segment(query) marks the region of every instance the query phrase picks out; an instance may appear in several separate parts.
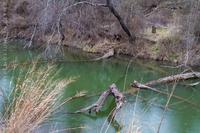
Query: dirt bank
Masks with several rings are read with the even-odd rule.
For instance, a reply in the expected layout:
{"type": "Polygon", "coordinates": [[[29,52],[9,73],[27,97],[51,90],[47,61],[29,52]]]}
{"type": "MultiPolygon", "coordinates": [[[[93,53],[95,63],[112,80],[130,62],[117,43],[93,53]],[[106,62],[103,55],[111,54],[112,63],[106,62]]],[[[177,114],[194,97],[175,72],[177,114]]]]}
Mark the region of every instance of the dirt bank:
{"type": "Polygon", "coordinates": [[[168,61],[181,64],[190,65],[200,65],[200,33],[199,28],[200,17],[200,12],[198,0],[195,0],[179,2],[171,0],[139,0],[134,2],[130,1],[117,1],[112,3],[112,5],[132,35],[136,36],[136,40],[130,42],[130,39],[120,22],[118,17],[108,8],[102,3],[97,0],[95,0],[92,4],[87,1],[81,3],[75,1],[71,2],[67,1],[63,2],[64,1],[57,2],[49,0],[39,1],[41,0],[19,0],[17,1],[11,0],[0,1],[0,35],[2,39],[25,39],[27,42],[26,48],[32,47],[35,43],[39,43],[45,46],[52,44],[62,45],[79,48],[85,51],[95,53],[105,53],[114,48],[115,54],[121,54],[128,55],[140,58],[168,61]]]}

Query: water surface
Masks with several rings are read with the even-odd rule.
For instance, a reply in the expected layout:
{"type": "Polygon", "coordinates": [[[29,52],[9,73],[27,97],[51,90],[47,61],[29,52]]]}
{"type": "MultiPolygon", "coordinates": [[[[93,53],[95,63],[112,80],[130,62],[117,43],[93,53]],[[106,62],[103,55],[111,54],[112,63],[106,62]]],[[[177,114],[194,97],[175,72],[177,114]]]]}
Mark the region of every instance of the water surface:
{"type": "MultiPolygon", "coordinates": [[[[150,61],[142,61],[133,59],[132,61],[124,61],[117,58],[106,59],[101,61],[89,61],[92,57],[77,50],[73,50],[66,49],[62,58],[64,61],[56,63],[56,68],[61,71],[57,77],[62,79],[66,79],[70,77],[79,77],[75,82],[69,85],[63,95],[66,98],[75,94],[80,91],[86,91],[88,95],[94,95],[89,97],[77,99],[63,106],[62,111],[55,115],[51,121],[47,125],[42,128],[40,132],[50,132],[50,129],[54,127],[60,132],[65,132],[98,133],[103,132],[114,133],[118,131],[125,133],[129,132],[156,133],[161,122],[161,119],[163,119],[160,129],[160,133],[200,133],[200,107],[195,106],[178,99],[172,98],[169,103],[169,107],[164,114],[164,108],[168,100],[168,96],[147,90],[143,90],[133,94],[126,94],[126,102],[122,109],[118,112],[114,121],[110,123],[107,119],[110,113],[115,106],[114,99],[111,97],[106,104],[98,114],[68,114],[65,112],[73,112],[94,103],[98,99],[98,95],[114,82],[122,92],[130,91],[130,83],[134,80],[144,83],[148,81],[169,75],[181,72],[183,70],[163,67],[164,63],[158,63],[150,61]]],[[[18,43],[10,43],[7,47],[7,53],[6,58],[1,54],[1,66],[4,65],[6,60],[8,64],[14,62],[18,64],[30,61],[35,60],[39,57],[45,60],[47,59],[43,51],[33,50],[26,50],[18,43]]],[[[187,86],[187,84],[197,82],[200,80],[192,80],[178,83],[175,88],[175,95],[180,96],[197,105],[200,106],[200,85],[192,87],[187,86]]],[[[0,87],[9,92],[10,85],[10,81],[14,79],[17,74],[13,74],[12,68],[5,70],[4,67],[0,67],[0,72],[3,73],[0,78],[0,87]]],[[[172,90],[174,84],[166,84],[168,85],[156,86],[156,87],[163,91],[170,93],[172,90]]],[[[28,66],[24,65],[14,71],[25,71],[28,66]]],[[[0,53],[4,52],[1,44],[0,53]]],[[[42,65],[48,65],[47,61],[46,63],[42,63],[42,65]]],[[[2,106],[3,99],[0,99],[2,106]]]]}

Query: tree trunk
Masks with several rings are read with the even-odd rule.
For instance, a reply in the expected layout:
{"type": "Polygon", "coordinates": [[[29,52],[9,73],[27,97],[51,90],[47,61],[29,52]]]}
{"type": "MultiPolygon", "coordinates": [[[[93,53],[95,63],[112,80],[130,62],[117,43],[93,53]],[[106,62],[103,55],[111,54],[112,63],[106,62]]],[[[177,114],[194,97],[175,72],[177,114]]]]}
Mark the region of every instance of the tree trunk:
{"type": "MultiPolygon", "coordinates": [[[[180,80],[184,80],[196,78],[200,78],[200,72],[192,72],[190,73],[180,74],[168,76],[169,77],[159,78],[161,79],[151,81],[144,84],[140,83],[136,81],[134,81],[131,85],[132,87],[142,89],[147,89],[164,95],[168,96],[170,95],[166,92],[164,92],[158,89],[151,87],[151,86],[164,83],[173,82],[178,82],[180,80]]],[[[199,105],[188,100],[179,96],[173,95],[172,96],[172,97],[180,100],[187,103],[199,108],[199,105]]]]}
{"type": "Polygon", "coordinates": [[[107,0],[107,6],[113,15],[116,17],[120,24],[122,28],[128,36],[131,42],[134,42],[136,39],[135,35],[132,35],[128,28],[119,14],[115,9],[112,4],[110,0],[107,0]]]}
{"type": "Polygon", "coordinates": [[[159,80],[154,80],[146,83],[145,85],[150,86],[158,84],[171,82],[175,81],[184,80],[195,78],[200,78],[200,72],[189,72],[191,73],[187,73],[181,74],[173,75],[158,79],[159,80]]]}

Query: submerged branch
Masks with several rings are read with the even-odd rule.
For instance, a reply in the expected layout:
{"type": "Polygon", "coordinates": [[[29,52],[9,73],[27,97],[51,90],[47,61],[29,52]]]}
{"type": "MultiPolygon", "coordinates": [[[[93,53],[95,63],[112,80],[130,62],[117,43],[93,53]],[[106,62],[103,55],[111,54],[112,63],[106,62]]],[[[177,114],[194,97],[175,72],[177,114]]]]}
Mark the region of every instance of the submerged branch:
{"type": "Polygon", "coordinates": [[[110,94],[110,89],[109,89],[105,91],[104,91],[96,102],[96,103],[93,104],[85,108],[81,109],[78,111],[75,112],[77,113],[81,113],[89,111],[89,113],[94,112],[99,112],[106,100],[110,94]]]}
{"type": "Polygon", "coordinates": [[[195,78],[200,78],[200,72],[189,72],[191,73],[186,73],[182,74],[172,75],[167,77],[161,78],[160,79],[151,81],[146,83],[145,85],[150,86],[163,83],[167,83],[175,81],[185,80],[195,78]]]}
{"type": "Polygon", "coordinates": [[[116,107],[114,111],[112,113],[112,117],[114,117],[119,110],[120,110],[124,103],[124,95],[120,92],[115,84],[111,84],[113,85],[109,86],[108,90],[104,91],[99,98],[95,103],[85,108],[79,110],[74,113],[83,113],[89,111],[89,113],[95,112],[96,113],[100,111],[100,110],[103,106],[107,98],[111,95],[115,98],[116,107]]]}
{"type": "MultiPolygon", "coordinates": [[[[163,95],[169,96],[170,95],[166,92],[161,91],[156,88],[151,87],[144,84],[142,84],[136,81],[134,81],[131,86],[137,88],[142,89],[146,89],[159,93],[163,95]]],[[[186,103],[193,105],[193,106],[200,107],[199,105],[190,101],[189,101],[186,99],[182,97],[175,95],[171,96],[176,99],[181,100],[186,103]]]]}
{"type": "Polygon", "coordinates": [[[95,60],[93,61],[97,61],[102,59],[106,59],[110,57],[114,56],[114,49],[111,49],[101,57],[93,59],[95,60]]]}
{"type": "MultiPolygon", "coordinates": [[[[163,83],[175,82],[181,80],[185,80],[194,78],[198,78],[200,77],[200,73],[198,72],[190,72],[192,73],[179,74],[166,77],[151,81],[144,84],[137,82],[139,81],[134,81],[131,85],[132,87],[142,89],[147,89],[161,94],[169,96],[169,94],[165,92],[164,92],[152,87],[151,86],[163,83]]],[[[199,107],[199,105],[190,101],[187,100],[179,96],[173,95],[172,96],[172,97],[183,101],[194,106],[199,107]]]]}

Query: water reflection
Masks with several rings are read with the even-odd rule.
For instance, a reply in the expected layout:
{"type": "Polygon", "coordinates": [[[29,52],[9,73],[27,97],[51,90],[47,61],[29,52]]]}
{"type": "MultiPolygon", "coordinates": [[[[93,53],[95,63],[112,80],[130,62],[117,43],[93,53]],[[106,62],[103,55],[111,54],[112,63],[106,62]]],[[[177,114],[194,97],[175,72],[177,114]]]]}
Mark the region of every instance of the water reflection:
{"type": "MultiPolygon", "coordinates": [[[[1,75],[0,80],[0,110],[2,111],[4,105],[5,99],[6,98],[8,98],[10,92],[12,87],[11,81],[9,77],[5,75],[1,75]]],[[[5,74],[6,74],[6,72],[2,72],[5,74]]]]}
{"type": "MultiPolygon", "coordinates": [[[[163,113],[165,105],[167,101],[167,96],[158,94],[154,92],[144,90],[139,92],[138,96],[130,94],[126,96],[127,102],[116,116],[115,122],[109,124],[108,117],[114,106],[114,100],[110,98],[99,114],[68,114],[65,112],[73,112],[83,107],[85,107],[95,102],[98,98],[98,96],[94,96],[75,100],[65,105],[59,113],[54,116],[48,124],[40,128],[40,132],[47,132],[55,128],[61,131],[58,132],[71,132],[94,133],[104,132],[113,133],[120,129],[123,133],[134,131],[145,133],[153,133],[157,132],[163,113]]],[[[129,84],[134,80],[144,82],[171,74],[177,73],[179,70],[165,68],[161,68],[159,64],[143,61],[133,61],[128,70],[127,69],[129,62],[122,61],[114,59],[109,59],[96,62],[88,62],[82,61],[84,56],[77,56],[77,54],[67,51],[64,58],[66,62],[59,63],[57,69],[61,70],[58,78],[66,79],[70,77],[79,77],[76,81],[69,86],[63,94],[65,98],[72,96],[78,91],[87,91],[89,95],[93,95],[98,94],[105,90],[108,86],[114,82],[122,91],[124,87],[124,81],[126,78],[125,90],[130,89],[129,84]],[[73,60],[77,62],[69,62],[73,60]]],[[[161,127],[160,133],[199,133],[200,129],[199,125],[200,119],[200,113],[198,108],[177,99],[172,98],[169,104],[169,108],[165,114],[164,120],[161,127]]],[[[199,91],[200,85],[193,88],[179,84],[176,88],[175,94],[196,103],[200,106],[200,96],[199,98],[200,90],[199,91]]],[[[27,61],[36,58],[41,54],[33,51],[19,51],[20,48],[11,47],[8,59],[10,61],[16,60],[17,63],[27,61]]],[[[12,73],[10,72],[5,76],[0,78],[0,86],[9,92],[10,84],[12,73]]],[[[171,91],[172,85],[164,85],[162,86],[156,86],[162,90],[171,91]]],[[[2,98],[0,98],[1,106],[2,104],[2,98]]],[[[22,71],[26,69],[23,67],[22,71]]]]}

